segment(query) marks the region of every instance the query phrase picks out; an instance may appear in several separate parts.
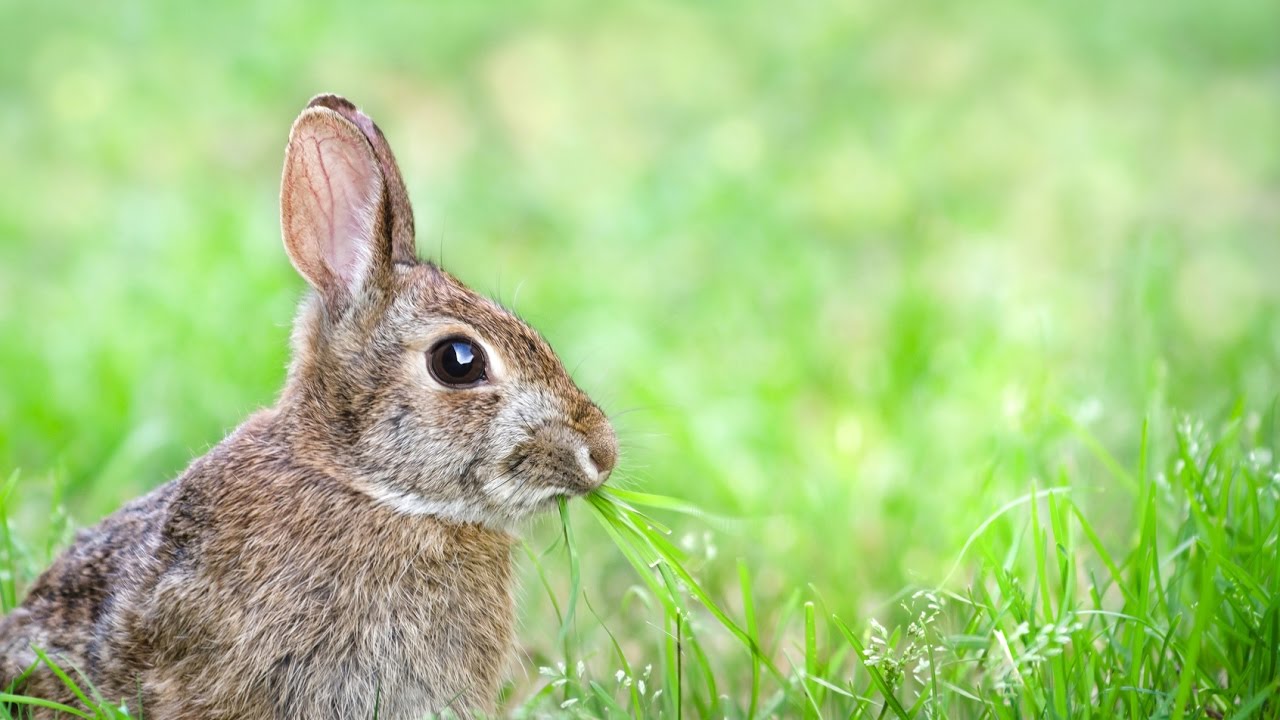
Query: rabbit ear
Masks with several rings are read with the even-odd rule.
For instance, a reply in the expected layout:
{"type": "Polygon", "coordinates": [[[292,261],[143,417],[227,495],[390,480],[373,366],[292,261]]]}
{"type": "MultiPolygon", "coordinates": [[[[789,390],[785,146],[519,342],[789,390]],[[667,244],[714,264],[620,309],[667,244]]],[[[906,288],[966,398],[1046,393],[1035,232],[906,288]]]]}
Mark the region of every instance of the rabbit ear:
{"type": "Polygon", "coordinates": [[[340,96],[329,94],[322,94],[313,98],[307,107],[326,107],[336,112],[359,128],[372,147],[380,168],[387,192],[392,258],[394,262],[416,263],[416,249],[413,211],[400,170],[386,138],[375,123],[348,100],[340,96]]]}
{"type": "Polygon", "coordinates": [[[363,132],[331,109],[317,107],[305,109],[294,124],[286,152],[281,191],[281,215],[284,244],[296,269],[318,290],[331,310],[338,314],[376,272],[384,272],[390,256],[384,223],[385,185],[377,158],[363,132]]]}

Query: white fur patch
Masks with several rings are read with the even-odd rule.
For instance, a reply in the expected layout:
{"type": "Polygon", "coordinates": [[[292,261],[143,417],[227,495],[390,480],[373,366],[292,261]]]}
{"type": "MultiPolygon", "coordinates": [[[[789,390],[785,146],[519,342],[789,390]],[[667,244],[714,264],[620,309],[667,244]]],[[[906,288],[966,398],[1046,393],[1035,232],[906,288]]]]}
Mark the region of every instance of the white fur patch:
{"type": "Polygon", "coordinates": [[[379,486],[367,486],[360,488],[376,502],[400,514],[412,516],[429,516],[460,523],[473,523],[490,524],[491,519],[477,508],[475,501],[455,500],[433,500],[379,486]]]}

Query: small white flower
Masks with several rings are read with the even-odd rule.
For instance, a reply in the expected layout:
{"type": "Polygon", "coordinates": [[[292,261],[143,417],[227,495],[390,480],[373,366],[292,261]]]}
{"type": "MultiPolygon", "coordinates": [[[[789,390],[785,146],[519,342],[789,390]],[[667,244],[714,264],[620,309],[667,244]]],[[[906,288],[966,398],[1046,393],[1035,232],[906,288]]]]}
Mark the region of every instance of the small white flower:
{"type": "Polygon", "coordinates": [[[579,698],[571,698],[566,700],[559,705],[563,709],[567,708],[579,702],[579,698]]]}
{"type": "Polygon", "coordinates": [[[643,679],[638,682],[638,690],[641,696],[646,695],[646,685],[643,679]]]}
{"type": "Polygon", "coordinates": [[[578,677],[581,678],[584,674],[585,670],[585,666],[584,661],[578,660],[576,667],[576,672],[578,677]]]}
{"type": "Polygon", "coordinates": [[[616,682],[620,683],[624,680],[626,676],[623,670],[618,670],[615,674],[616,682]]]}

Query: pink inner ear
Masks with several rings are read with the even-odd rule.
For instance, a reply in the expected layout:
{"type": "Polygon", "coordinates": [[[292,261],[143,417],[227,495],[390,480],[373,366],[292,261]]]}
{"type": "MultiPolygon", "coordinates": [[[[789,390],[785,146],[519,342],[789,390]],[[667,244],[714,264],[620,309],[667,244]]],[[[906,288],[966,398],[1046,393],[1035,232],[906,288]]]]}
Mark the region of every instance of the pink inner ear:
{"type": "Polygon", "coordinates": [[[282,193],[282,211],[286,245],[298,268],[317,288],[329,292],[340,289],[329,285],[337,282],[347,294],[356,290],[373,254],[375,212],[382,190],[381,176],[370,147],[360,131],[331,111],[317,109],[306,112],[295,126],[289,147],[282,193]]]}

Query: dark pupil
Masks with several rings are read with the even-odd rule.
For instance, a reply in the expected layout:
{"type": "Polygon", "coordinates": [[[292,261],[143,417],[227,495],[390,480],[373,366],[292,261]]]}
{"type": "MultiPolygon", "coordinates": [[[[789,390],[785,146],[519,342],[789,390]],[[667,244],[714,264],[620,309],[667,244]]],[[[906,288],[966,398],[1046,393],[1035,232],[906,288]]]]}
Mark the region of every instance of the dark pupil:
{"type": "Polygon", "coordinates": [[[446,385],[457,386],[468,386],[486,379],[485,356],[473,343],[465,339],[448,339],[440,343],[431,351],[430,358],[431,371],[435,378],[446,385]]]}
{"type": "Polygon", "coordinates": [[[441,359],[442,368],[448,378],[463,380],[473,371],[475,357],[473,349],[470,344],[462,342],[452,342],[445,348],[441,359]]]}

